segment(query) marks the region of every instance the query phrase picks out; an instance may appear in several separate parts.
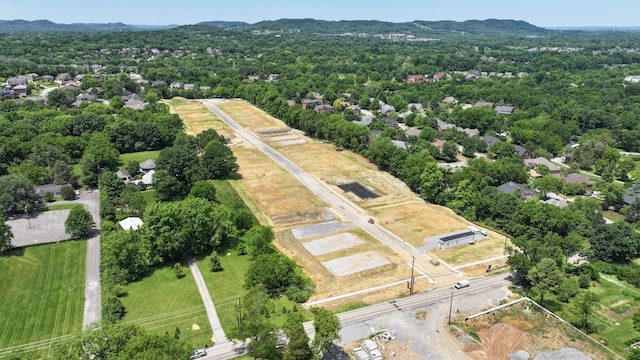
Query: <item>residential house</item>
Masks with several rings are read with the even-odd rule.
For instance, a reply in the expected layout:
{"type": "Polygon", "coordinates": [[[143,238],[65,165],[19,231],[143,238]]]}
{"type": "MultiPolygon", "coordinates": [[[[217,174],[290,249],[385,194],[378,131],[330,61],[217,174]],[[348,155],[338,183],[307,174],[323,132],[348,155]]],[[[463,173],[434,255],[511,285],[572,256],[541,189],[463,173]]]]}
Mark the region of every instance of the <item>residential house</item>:
{"type": "Polygon", "coordinates": [[[398,122],[397,121],[392,119],[388,117],[384,117],[382,120],[388,125],[392,127],[398,128],[399,126],[398,122]]]}
{"type": "Polygon", "coordinates": [[[20,96],[26,96],[27,92],[27,86],[25,85],[17,85],[13,87],[13,91],[14,91],[20,96]]]}
{"type": "Polygon", "coordinates": [[[532,197],[539,195],[535,190],[526,188],[526,185],[517,183],[511,181],[497,187],[497,190],[502,193],[511,194],[519,194],[520,199],[525,201],[532,197]]]}
{"type": "Polygon", "coordinates": [[[591,181],[588,176],[575,173],[573,173],[566,175],[563,179],[564,183],[569,184],[584,184],[587,192],[591,192],[593,183],[591,181]]]}
{"type": "Polygon", "coordinates": [[[184,84],[183,89],[186,90],[194,90],[196,85],[194,84],[184,84]]]}
{"type": "Polygon", "coordinates": [[[410,149],[411,145],[411,143],[403,141],[395,140],[391,140],[393,145],[401,149],[408,150],[410,149]]]}
{"type": "Polygon", "coordinates": [[[474,105],[476,108],[487,107],[493,108],[494,104],[495,103],[489,102],[479,101],[474,105]]]}
{"type": "Polygon", "coordinates": [[[532,170],[536,170],[539,165],[545,165],[549,169],[550,175],[557,177],[561,177],[561,168],[547,159],[543,157],[539,157],[537,158],[530,158],[524,160],[524,164],[532,170]]]}
{"type": "Polygon", "coordinates": [[[14,99],[19,97],[19,94],[14,91],[15,90],[4,89],[0,89],[0,99],[14,99]]]}
{"type": "Polygon", "coordinates": [[[71,74],[67,73],[59,73],[54,79],[55,81],[60,83],[62,84],[72,80],[73,78],[73,76],[71,74]]]}
{"type": "Polygon", "coordinates": [[[279,74],[270,74],[267,79],[267,82],[276,82],[279,78],[279,74]]]}
{"type": "Polygon", "coordinates": [[[414,127],[410,127],[405,130],[405,134],[408,136],[419,136],[422,130],[414,127]]]}
{"type": "Polygon", "coordinates": [[[425,110],[422,104],[420,103],[410,103],[408,104],[407,105],[407,109],[410,111],[417,111],[424,114],[425,110]]]}
{"type": "Polygon", "coordinates": [[[183,86],[183,84],[179,82],[173,82],[169,84],[169,87],[173,89],[181,89],[183,86]]]}
{"type": "Polygon", "coordinates": [[[487,144],[487,148],[490,149],[496,142],[500,141],[500,139],[496,137],[488,135],[485,135],[483,138],[484,140],[487,144]]]}
{"type": "Polygon", "coordinates": [[[314,110],[318,113],[331,113],[335,110],[334,109],[332,105],[324,104],[322,105],[318,105],[314,107],[314,110]]]}
{"type": "Polygon", "coordinates": [[[317,92],[312,92],[312,97],[317,100],[321,100],[320,101],[324,100],[324,95],[317,92]]]}
{"type": "Polygon", "coordinates": [[[406,82],[412,84],[419,84],[424,82],[424,75],[420,74],[409,74],[411,75],[407,75],[407,77],[406,82]]]}
{"type": "Polygon", "coordinates": [[[144,187],[148,187],[153,185],[153,177],[155,173],[155,170],[150,170],[144,174],[140,180],[133,180],[129,182],[129,183],[142,186],[144,187]]]}
{"type": "Polygon", "coordinates": [[[39,74],[35,73],[28,73],[30,74],[26,74],[25,77],[28,83],[29,82],[33,82],[39,80],[39,74]]]}
{"type": "Polygon", "coordinates": [[[137,230],[144,224],[142,220],[138,217],[129,217],[124,219],[119,222],[120,227],[124,230],[137,230]]]}
{"type": "Polygon", "coordinates": [[[52,82],[56,79],[53,76],[49,75],[43,75],[41,78],[42,81],[48,82],[52,82]]]}
{"type": "Polygon", "coordinates": [[[432,81],[436,81],[436,82],[440,80],[441,78],[446,77],[446,73],[444,72],[438,72],[432,75],[432,81]]]}
{"type": "Polygon", "coordinates": [[[131,98],[125,102],[124,107],[135,110],[142,110],[145,108],[146,104],[144,101],[133,98],[131,98]]]}
{"type": "Polygon", "coordinates": [[[83,93],[76,96],[76,101],[74,101],[71,105],[71,107],[78,108],[79,108],[82,103],[85,102],[90,104],[95,102],[96,101],[96,97],[90,94],[83,93]]]}
{"type": "Polygon", "coordinates": [[[509,115],[513,113],[514,111],[514,107],[510,106],[497,106],[495,109],[497,114],[504,115],[509,115]]]}
{"type": "Polygon", "coordinates": [[[527,159],[531,158],[532,155],[531,151],[519,145],[515,145],[514,144],[515,152],[519,157],[523,159],[527,159]]]}
{"type": "Polygon", "coordinates": [[[302,105],[303,109],[307,109],[308,107],[315,106],[318,104],[321,105],[323,104],[322,100],[314,99],[303,99],[301,102],[301,107],[302,105]]]}
{"type": "Polygon", "coordinates": [[[47,192],[51,193],[57,198],[61,197],[61,193],[60,192],[62,187],[66,186],[70,186],[69,184],[63,185],[47,184],[43,184],[45,185],[39,185],[35,186],[35,190],[37,195],[42,198],[44,197],[47,192]]]}
{"type": "Polygon", "coordinates": [[[129,173],[126,169],[120,169],[122,170],[118,170],[116,174],[118,178],[124,181],[128,181],[132,178],[131,177],[129,173]]]}
{"type": "Polygon", "coordinates": [[[140,164],[140,170],[145,173],[149,172],[150,171],[155,170],[156,166],[156,164],[154,160],[152,159],[148,159],[146,160],[140,164]]]}
{"type": "Polygon", "coordinates": [[[436,147],[442,151],[445,143],[446,143],[446,140],[440,139],[438,139],[433,142],[430,144],[436,147]]]}
{"type": "Polygon", "coordinates": [[[559,195],[552,192],[550,192],[546,194],[547,200],[546,200],[540,202],[556,206],[562,208],[566,208],[568,205],[568,200],[564,198],[559,195]]]}
{"type": "MultiPolygon", "coordinates": [[[[468,136],[473,137],[478,136],[480,135],[480,131],[477,129],[465,128],[461,130],[466,133],[468,136]]],[[[458,131],[460,131],[460,128],[458,128],[458,131]]]]}
{"type": "Polygon", "coordinates": [[[22,85],[26,86],[28,82],[26,77],[22,76],[17,76],[19,77],[13,77],[9,78],[6,80],[6,84],[7,84],[9,89],[15,89],[16,86],[22,85]]]}
{"type": "Polygon", "coordinates": [[[450,97],[445,97],[442,101],[443,103],[448,104],[457,105],[459,101],[454,97],[452,96],[448,96],[450,97]]]}
{"type": "Polygon", "coordinates": [[[360,115],[362,110],[361,109],[358,105],[351,105],[346,108],[349,109],[355,113],[353,114],[360,115]]]}
{"type": "Polygon", "coordinates": [[[367,115],[360,118],[362,119],[358,121],[353,121],[352,123],[359,125],[370,126],[373,121],[374,117],[371,115],[367,115]]]}
{"type": "Polygon", "coordinates": [[[156,80],[151,83],[151,86],[154,87],[166,86],[167,85],[166,81],[162,80],[156,80]]]}
{"type": "Polygon", "coordinates": [[[382,104],[380,108],[380,113],[384,114],[388,114],[396,111],[395,107],[391,105],[386,104],[382,104]]]}

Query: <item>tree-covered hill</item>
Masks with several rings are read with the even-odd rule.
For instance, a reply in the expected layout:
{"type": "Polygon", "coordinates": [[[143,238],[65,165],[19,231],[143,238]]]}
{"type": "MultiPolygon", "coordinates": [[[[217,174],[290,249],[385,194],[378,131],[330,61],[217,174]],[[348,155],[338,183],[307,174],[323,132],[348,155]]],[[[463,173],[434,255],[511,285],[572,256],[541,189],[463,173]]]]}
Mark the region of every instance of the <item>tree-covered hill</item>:
{"type": "Polygon", "coordinates": [[[37,20],[33,21],[21,20],[0,20],[0,32],[49,32],[72,31],[110,31],[133,30],[137,29],[134,26],[121,23],[84,23],[62,24],[52,22],[48,20],[37,20]]]}

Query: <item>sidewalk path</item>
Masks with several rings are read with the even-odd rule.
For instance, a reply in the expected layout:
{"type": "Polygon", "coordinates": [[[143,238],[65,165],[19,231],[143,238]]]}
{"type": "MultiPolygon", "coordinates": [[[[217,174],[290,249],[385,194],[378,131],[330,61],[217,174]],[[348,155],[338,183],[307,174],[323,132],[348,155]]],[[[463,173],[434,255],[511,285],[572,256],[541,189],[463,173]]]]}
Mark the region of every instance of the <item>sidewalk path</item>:
{"type": "Polygon", "coordinates": [[[229,342],[225,334],[218,317],[208,289],[200,271],[197,265],[193,258],[189,256],[187,260],[193,276],[195,280],[203,302],[211,328],[213,331],[213,341],[215,342],[215,346],[219,346],[221,344],[229,342]]]}

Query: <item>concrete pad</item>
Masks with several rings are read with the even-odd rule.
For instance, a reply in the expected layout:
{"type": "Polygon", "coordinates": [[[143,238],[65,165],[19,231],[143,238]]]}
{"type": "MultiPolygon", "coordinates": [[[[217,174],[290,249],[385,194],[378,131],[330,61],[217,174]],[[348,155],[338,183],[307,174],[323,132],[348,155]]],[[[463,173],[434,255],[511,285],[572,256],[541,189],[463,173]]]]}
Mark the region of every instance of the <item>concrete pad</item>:
{"type": "Polygon", "coordinates": [[[384,256],[375,251],[371,251],[362,253],[340,258],[325,262],[323,264],[331,273],[337,276],[344,276],[386,265],[390,263],[384,256]]]}
{"type": "Polygon", "coordinates": [[[71,236],[65,233],[65,222],[69,214],[70,210],[60,210],[56,211],[51,211],[40,213],[35,216],[31,216],[28,218],[19,218],[5,221],[9,225],[14,236],[11,244],[17,247],[38,244],[56,242],[69,239],[71,236]]]}
{"type": "Polygon", "coordinates": [[[269,140],[277,141],[281,141],[290,140],[299,139],[299,136],[294,134],[290,134],[292,135],[284,135],[269,137],[269,140]]]}
{"type": "Polygon", "coordinates": [[[356,227],[352,222],[327,221],[329,222],[325,222],[306,226],[297,228],[291,230],[294,237],[299,240],[310,237],[319,236],[339,231],[348,230],[356,227]]]}
{"type": "Polygon", "coordinates": [[[321,239],[305,243],[303,245],[312,255],[317,256],[356,246],[361,244],[364,242],[357,236],[350,233],[342,233],[321,239]]]}
{"type": "Polygon", "coordinates": [[[299,140],[295,140],[283,141],[279,142],[280,145],[286,146],[300,144],[305,143],[305,140],[301,140],[303,139],[299,140]]]}

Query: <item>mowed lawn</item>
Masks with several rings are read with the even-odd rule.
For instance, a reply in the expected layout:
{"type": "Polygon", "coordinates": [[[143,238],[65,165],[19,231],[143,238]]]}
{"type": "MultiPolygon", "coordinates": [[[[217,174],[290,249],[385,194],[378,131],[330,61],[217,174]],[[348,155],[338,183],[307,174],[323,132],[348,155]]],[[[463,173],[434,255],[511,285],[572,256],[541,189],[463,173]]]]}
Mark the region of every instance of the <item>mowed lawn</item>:
{"type": "Polygon", "coordinates": [[[127,296],[120,298],[126,310],[126,314],[122,322],[135,322],[153,333],[162,334],[168,333],[173,336],[177,327],[180,331],[180,338],[197,347],[201,347],[204,343],[211,343],[211,331],[204,307],[194,279],[188,267],[183,266],[184,278],[177,279],[171,266],[165,266],[154,271],[148,276],[139,281],[126,285],[127,296]]]}
{"type": "Polygon", "coordinates": [[[120,154],[119,159],[119,163],[120,167],[125,167],[129,161],[137,161],[139,164],[149,159],[157,160],[158,156],[159,156],[160,150],[154,151],[146,151],[136,152],[132,153],[120,154]]]}
{"type": "MultiPolygon", "coordinates": [[[[5,255],[0,257],[0,323],[0,349],[56,338],[81,330],[83,318],[85,275],[86,241],[70,241],[55,244],[24,248],[24,253],[15,255],[5,255]]],[[[19,347],[18,350],[27,350],[49,347],[46,343],[36,347],[19,347]]]]}

